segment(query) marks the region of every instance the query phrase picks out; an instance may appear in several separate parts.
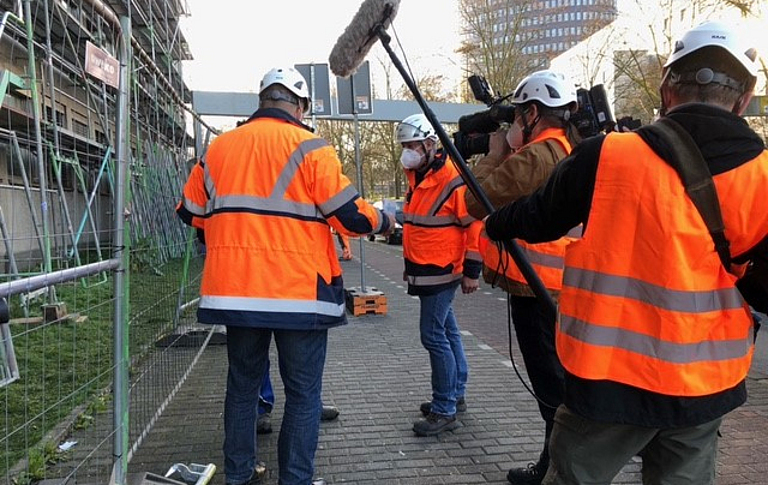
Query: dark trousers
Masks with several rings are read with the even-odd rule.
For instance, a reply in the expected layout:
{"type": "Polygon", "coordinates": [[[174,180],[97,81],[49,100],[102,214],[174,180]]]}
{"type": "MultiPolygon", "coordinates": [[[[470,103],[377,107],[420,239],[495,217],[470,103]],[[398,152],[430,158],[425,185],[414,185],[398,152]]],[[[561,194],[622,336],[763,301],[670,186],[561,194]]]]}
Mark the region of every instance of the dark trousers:
{"type": "Polygon", "coordinates": [[[544,464],[549,460],[548,445],[554,422],[554,417],[557,407],[563,402],[564,386],[564,370],[556,354],[555,341],[555,320],[546,317],[546,312],[535,297],[509,296],[512,318],[517,340],[532,388],[539,400],[538,404],[541,415],[545,422],[545,444],[540,459],[544,464]]]}
{"type": "Polygon", "coordinates": [[[578,416],[563,405],[557,410],[555,427],[551,440],[552,460],[542,485],[610,485],[622,468],[633,456],[638,455],[642,457],[642,483],[646,485],[711,485],[715,483],[718,433],[722,418],[698,425],[682,428],[659,429],[623,424],[602,423],[578,416]]]}

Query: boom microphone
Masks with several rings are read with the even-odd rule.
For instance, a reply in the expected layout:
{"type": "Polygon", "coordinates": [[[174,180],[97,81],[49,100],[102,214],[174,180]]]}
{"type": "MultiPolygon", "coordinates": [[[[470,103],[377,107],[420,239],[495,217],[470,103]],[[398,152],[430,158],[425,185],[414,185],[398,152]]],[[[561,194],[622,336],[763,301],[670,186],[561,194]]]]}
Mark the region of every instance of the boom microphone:
{"type": "Polygon", "coordinates": [[[364,60],[371,47],[378,39],[377,32],[388,28],[395,16],[399,6],[400,0],[365,0],[342,35],[338,39],[329,56],[329,65],[332,72],[337,76],[345,78],[352,74],[364,60]]]}

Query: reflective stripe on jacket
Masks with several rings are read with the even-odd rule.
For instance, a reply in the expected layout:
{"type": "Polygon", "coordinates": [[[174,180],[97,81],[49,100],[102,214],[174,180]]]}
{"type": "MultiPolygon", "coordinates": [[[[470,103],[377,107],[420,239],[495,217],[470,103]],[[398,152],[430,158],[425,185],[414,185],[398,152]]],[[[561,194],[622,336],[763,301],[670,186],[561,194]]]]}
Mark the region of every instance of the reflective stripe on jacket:
{"type": "MultiPolygon", "coordinates": [[[[576,227],[568,235],[554,241],[532,244],[519,239],[515,240],[546,288],[551,291],[558,292],[562,286],[565,251],[566,246],[580,236],[582,227],[576,227]]],[[[522,273],[507,252],[502,248],[500,252],[496,244],[489,243],[487,239],[482,243],[486,248],[483,252],[484,266],[490,270],[487,274],[487,278],[498,279],[499,274],[503,274],[510,281],[526,286],[525,293],[534,296],[522,273]]],[[[555,140],[563,151],[560,161],[571,152],[572,148],[564,129],[547,129],[528,144],[541,143],[547,140],[555,140]]],[[[509,284],[501,283],[504,290],[510,291],[509,284]]],[[[559,161],[555,160],[551,168],[559,161]]]]}
{"type": "MultiPolygon", "coordinates": [[[[677,173],[633,133],[614,133],[607,135],[601,149],[588,225],[582,238],[568,246],[556,341],[559,358],[568,372],[582,379],[612,381],[665,395],[691,397],[711,395],[738,385],[746,376],[753,354],[753,318],[735,286],[735,278],[723,268],[705,223],[688,196],[677,173]]],[[[768,184],[768,157],[764,153],[760,157],[714,177],[726,230],[735,255],[753,247],[762,237],[768,224],[768,208],[763,191],[768,184]]]]}
{"type": "MultiPolygon", "coordinates": [[[[473,278],[479,278],[482,260],[478,245],[479,236],[483,224],[468,214],[464,196],[466,186],[452,162],[447,157],[438,161],[435,169],[431,169],[417,186],[414,170],[406,170],[409,188],[403,210],[403,249],[409,294],[431,294],[459,283],[464,275],[473,278]]],[[[438,157],[445,156],[439,151],[438,157]]]]}
{"type": "Polygon", "coordinates": [[[204,227],[207,254],[204,268],[198,317],[203,323],[300,330],[322,328],[345,323],[344,294],[340,267],[329,223],[338,231],[364,233],[380,231],[384,216],[360,197],[347,178],[343,176],[335,150],[326,142],[276,110],[263,110],[256,113],[249,122],[216,138],[210,146],[204,161],[197,165],[188,180],[178,212],[185,222],[204,227]]]}

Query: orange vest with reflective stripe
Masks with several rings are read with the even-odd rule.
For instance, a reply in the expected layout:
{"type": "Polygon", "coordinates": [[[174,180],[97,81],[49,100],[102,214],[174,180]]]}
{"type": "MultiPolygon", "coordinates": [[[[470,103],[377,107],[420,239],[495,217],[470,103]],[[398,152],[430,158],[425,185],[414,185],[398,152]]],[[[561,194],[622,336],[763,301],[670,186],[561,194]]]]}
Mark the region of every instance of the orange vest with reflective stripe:
{"type": "Polygon", "coordinates": [[[482,223],[469,215],[463,195],[467,189],[452,161],[446,157],[444,165],[437,170],[430,171],[420,183],[415,186],[415,172],[407,169],[406,173],[409,183],[409,190],[403,210],[403,254],[406,261],[406,275],[409,287],[438,287],[458,282],[462,279],[465,259],[476,260],[479,265],[482,260],[478,246],[482,223]]]}
{"type": "MultiPolygon", "coordinates": [[[[548,242],[532,244],[519,239],[515,240],[546,288],[552,291],[559,291],[562,286],[565,250],[566,246],[576,238],[580,236],[580,227],[574,229],[567,235],[557,240],[548,242]]],[[[482,241],[484,265],[496,272],[503,272],[508,279],[527,285],[526,280],[517,266],[502,246],[501,255],[496,244],[489,242],[484,236],[482,241]]],[[[549,129],[529,143],[535,143],[550,139],[558,141],[568,155],[572,149],[563,129],[549,129]]]]}
{"type": "MultiPolygon", "coordinates": [[[[735,277],[723,268],[705,223],[688,196],[678,174],[634,133],[609,133],[602,146],[588,224],[582,238],[568,246],[556,341],[558,356],[568,372],[583,379],[608,380],[660,394],[687,397],[707,396],[734,387],[746,377],[753,353],[753,319],[735,284],[735,277]]],[[[755,246],[768,232],[768,205],[764,194],[768,181],[768,156],[765,151],[760,157],[714,177],[728,238],[735,256],[755,246]]]]}
{"type": "Polygon", "coordinates": [[[204,160],[188,179],[181,205],[194,216],[192,224],[203,219],[207,253],[204,267],[198,316],[201,322],[270,328],[303,329],[320,328],[345,322],[343,282],[334,242],[328,222],[334,223],[334,212],[345,204],[352,204],[376,232],[381,228],[382,221],[377,210],[360,198],[355,188],[343,174],[334,148],[311,132],[285,120],[269,117],[258,117],[245,124],[216,138],[210,146],[204,160]]]}

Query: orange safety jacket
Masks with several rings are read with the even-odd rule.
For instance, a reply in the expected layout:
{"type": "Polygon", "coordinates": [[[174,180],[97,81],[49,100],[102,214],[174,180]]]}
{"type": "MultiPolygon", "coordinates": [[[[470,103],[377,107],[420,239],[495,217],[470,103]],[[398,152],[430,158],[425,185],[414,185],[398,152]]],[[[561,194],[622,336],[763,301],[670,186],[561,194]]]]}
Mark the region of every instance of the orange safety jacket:
{"type": "MultiPolygon", "coordinates": [[[[519,239],[514,239],[546,288],[551,291],[559,291],[562,286],[565,250],[568,245],[581,235],[581,225],[570,231],[566,236],[554,241],[533,244],[519,239]]],[[[486,237],[482,236],[481,246],[483,250],[484,265],[495,273],[503,273],[507,279],[526,285],[528,285],[522,273],[502,245],[500,252],[498,245],[489,241],[486,237]]],[[[566,136],[565,129],[547,129],[529,143],[539,143],[548,139],[556,140],[563,148],[566,154],[570,154],[572,147],[566,136]]]]}
{"type": "Polygon", "coordinates": [[[184,188],[184,194],[177,211],[184,222],[205,229],[206,254],[198,315],[202,323],[299,330],[322,328],[345,323],[343,283],[333,237],[328,224],[338,231],[361,234],[386,230],[386,216],[363,200],[341,171],[341,165],[333,148],[282,111],[274,109],[265,109],[256,112],[249,122],[216,138],[210,146],[204,159],[193,170],[184,188]]]}
{"type": "Polygon", "coordinates": [[[409,185],[403,210],[403,250],[409,294],[423,295],[436,293],[459,284],[463,276],[478,279],[483,262],[478,246],[482,223],[468,214],[464,194],[467,188],[457,169],[444,152],[439,151],[431,168],[420,182],[416,184],[416,174],[414,170],[405,170],[409,185]]]}
{"type": "MultiPolygon", "coordinates": [[[[735,286],[736,277],[724,269],[702,217],[687,195],[678,174],[634,133],[610,133],[604,140],[599,161],[588,225],[582,238],[568,246],[556,339],[557,353],[566,371],[582,379],[610,381],[669,396],[702,397],[732,388],[745,379],[753,353],[753,317],[735,286]]],[[[768,226],[768,207],[763,190],[768,184],[768,156],[764,151],[758,158],[714,177],[726,230],[733,254],[740,255],[758,243],[768,226]]]]}

